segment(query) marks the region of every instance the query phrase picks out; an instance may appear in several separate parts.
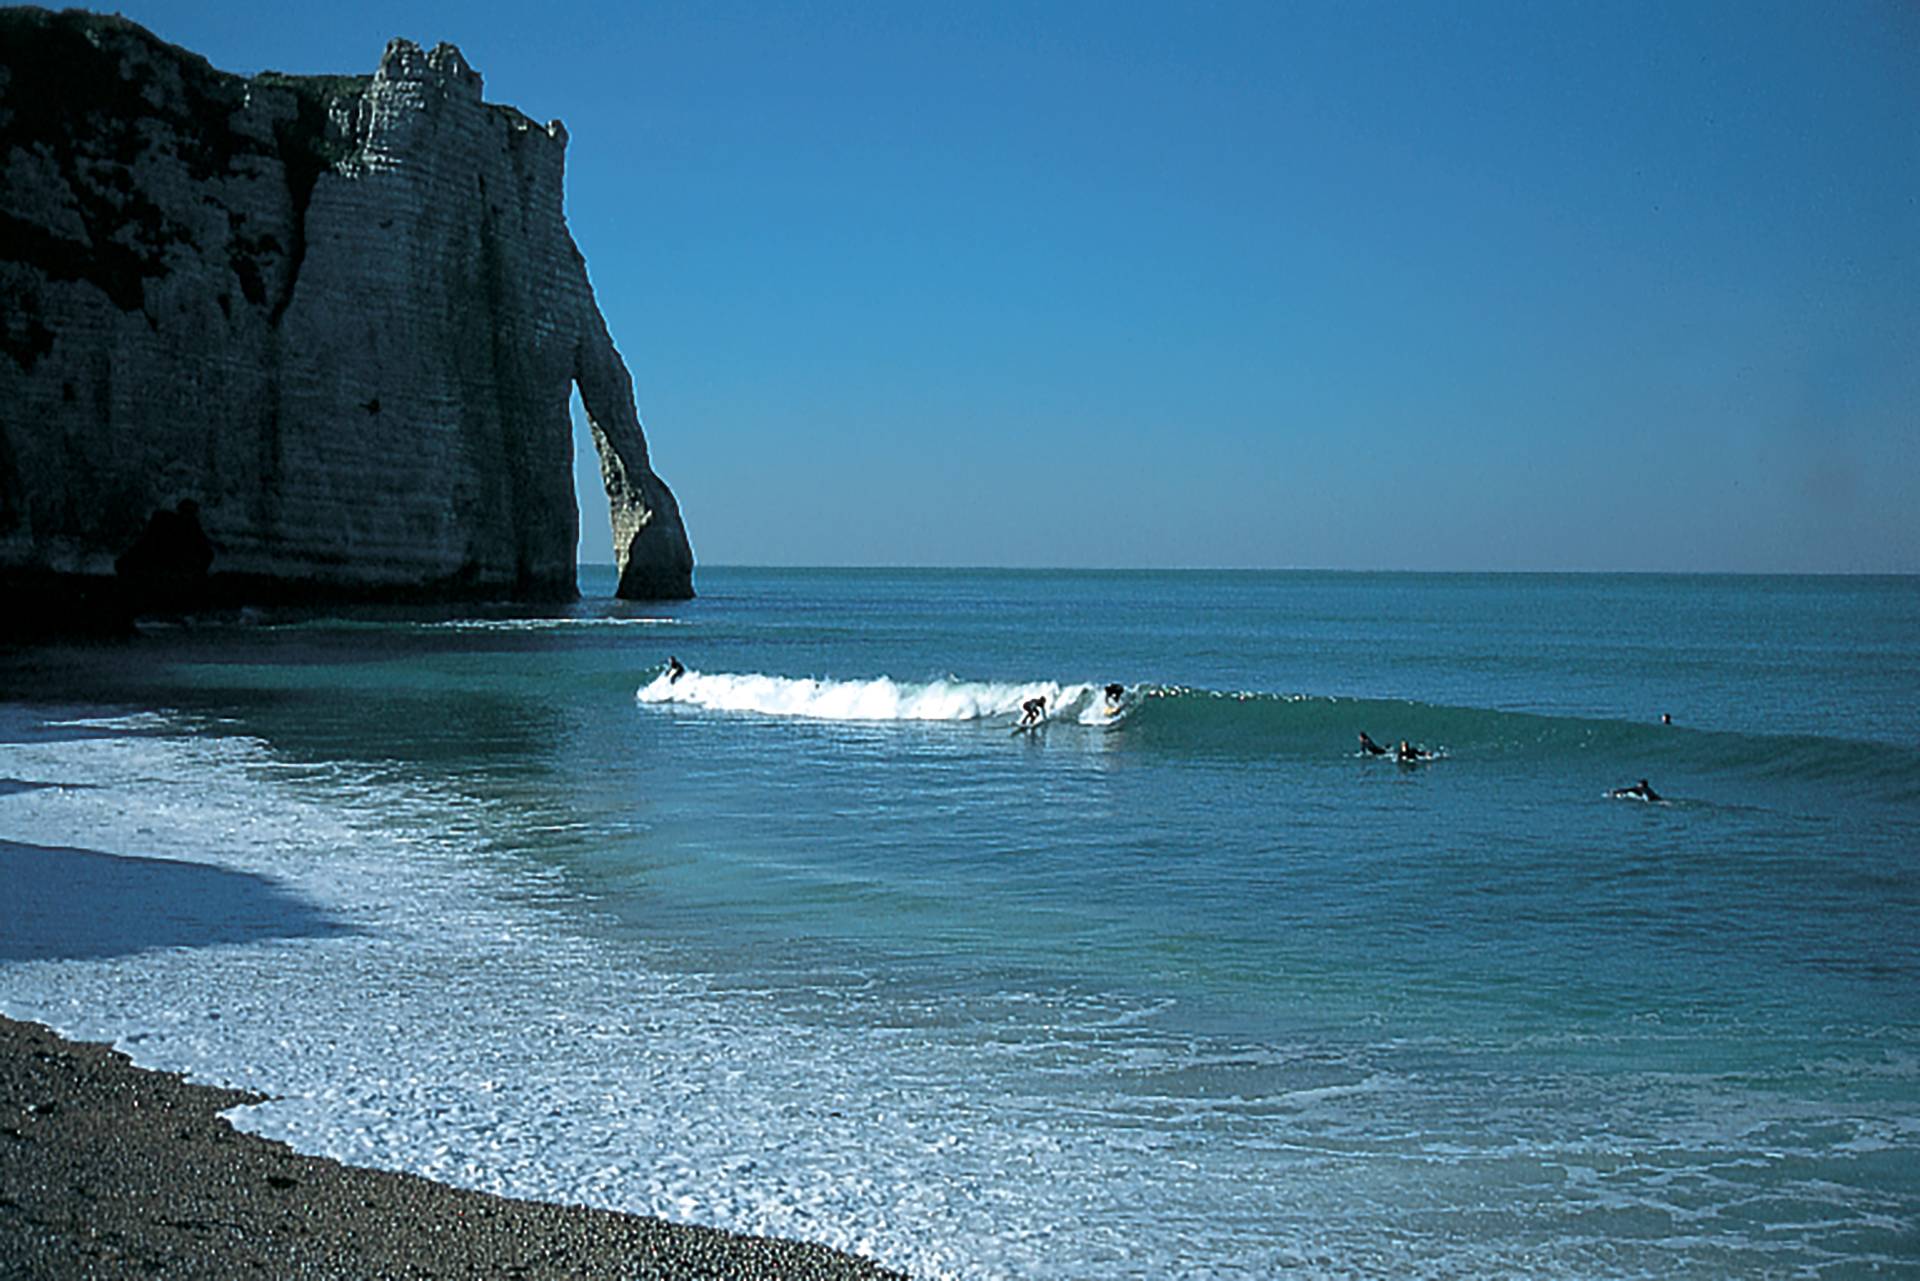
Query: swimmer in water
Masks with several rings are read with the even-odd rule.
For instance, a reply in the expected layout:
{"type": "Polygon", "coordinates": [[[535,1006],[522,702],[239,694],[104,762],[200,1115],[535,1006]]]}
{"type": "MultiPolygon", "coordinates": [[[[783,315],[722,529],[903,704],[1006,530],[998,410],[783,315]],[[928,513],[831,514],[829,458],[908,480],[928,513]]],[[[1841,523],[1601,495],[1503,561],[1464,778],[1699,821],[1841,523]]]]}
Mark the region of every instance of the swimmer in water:
{"type": "Polygon", "coordinates": [[[1642,778],[1634,785],[1611,789],[1609,795],[1614,798],[1623,799],[1636,799],[1651,802],[1657,802],[1664,799],[1650,787],[1648,779],[1642,778]]]}
{"type": "Polygon", "coordinates": [[[1361,748],[1366,754],[1373,756],[1387,755],[1387,749],[1376,742],[1364,731],[1360,731],[1358,737],[1361,748]]]}

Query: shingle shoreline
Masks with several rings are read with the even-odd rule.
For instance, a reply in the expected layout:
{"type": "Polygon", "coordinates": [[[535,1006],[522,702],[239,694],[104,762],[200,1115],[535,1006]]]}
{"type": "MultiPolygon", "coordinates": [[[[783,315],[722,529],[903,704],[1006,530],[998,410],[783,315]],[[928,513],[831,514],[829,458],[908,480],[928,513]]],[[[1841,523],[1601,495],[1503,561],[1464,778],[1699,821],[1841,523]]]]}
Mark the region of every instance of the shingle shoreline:
{"type": "Polygon", "coordinates": [[[107,1046],[67,1042],[39,1025],[0,1018],[0,1278],[195,1278],[546,1277],[840,1279],[903,1278],[875,1264],[814,1245],[747,1237],[612,1212],[508,1199],[446,1186],[415,1176],[356,1168],[295,1153],[284,1144],[236,1132],[217,1112],[257,1098],[138,1068],[107,1046]]]}

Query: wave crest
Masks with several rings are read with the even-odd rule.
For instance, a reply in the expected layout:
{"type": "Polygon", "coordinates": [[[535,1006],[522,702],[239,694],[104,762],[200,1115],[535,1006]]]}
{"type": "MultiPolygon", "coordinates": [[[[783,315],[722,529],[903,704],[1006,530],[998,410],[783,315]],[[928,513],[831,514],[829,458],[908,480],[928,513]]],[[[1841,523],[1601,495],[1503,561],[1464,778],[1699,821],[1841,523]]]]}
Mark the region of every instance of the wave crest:
{"type": "Polygon", "coordinates": [[[1920,799],[1920,753],[1909,748],[1805,735],[1761,735],[1604,718],[1427,704],[1414,701],[1212,690],[1175,685],[1132,684],[1115,714],[1109,714],[1101,685],[1093,682],[929,680],[795,678],[754,673],[686,672],[673,682],[662,667],[636,693],[640,703],[681,705],[714,711],[839,722],[1014,722],[1024,702],[1039,695],[1047,699],[1047,721],[1105,729],[1130,728],[1128,741],[1138,748],[1191,758],[1328,760],[1363,756],[1354,746],[1357,730],[1370,730],[1388,743],[1404,738],[1453,761],[1562,761],[1616,782],[1652,772],[1740,775],[1768,788],[1790,780],[1861,799],[1870,795],[1908,806],[1920,799]]]}
{"type": "Polygon", "coordinates": [[[641,703],[687,705],[713,710],[834,721],[971,721],[1016,716],[1029,698],[1046,697],[1050,719],[1074,719],[1091,725],[1106,719],[1092,684],[1047,681],[981,682],[951,678],[922,682],[903,682],[884,676],[863,680],[792,678],[753,673],[704,673],[689,669],[672,681],[664,669],[635,694],[641,703]]]}

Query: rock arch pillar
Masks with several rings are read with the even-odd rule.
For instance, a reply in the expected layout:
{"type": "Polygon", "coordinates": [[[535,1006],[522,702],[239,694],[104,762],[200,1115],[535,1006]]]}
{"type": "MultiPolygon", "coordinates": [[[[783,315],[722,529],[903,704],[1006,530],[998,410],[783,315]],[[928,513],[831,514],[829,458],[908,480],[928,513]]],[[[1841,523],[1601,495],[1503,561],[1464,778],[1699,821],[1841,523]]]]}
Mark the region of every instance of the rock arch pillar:
{"type": "Polygon", "coordinates": [[[630,373],[612,342],[597,308],[589,302],[590,318],[576,352],[575,380],[598,456],[609,508],[618,581],[615,595],[625,599],[685,599],[693,597],[691,550],[674,495],[651,469],[645,440],[638,418],[630,373]]]}

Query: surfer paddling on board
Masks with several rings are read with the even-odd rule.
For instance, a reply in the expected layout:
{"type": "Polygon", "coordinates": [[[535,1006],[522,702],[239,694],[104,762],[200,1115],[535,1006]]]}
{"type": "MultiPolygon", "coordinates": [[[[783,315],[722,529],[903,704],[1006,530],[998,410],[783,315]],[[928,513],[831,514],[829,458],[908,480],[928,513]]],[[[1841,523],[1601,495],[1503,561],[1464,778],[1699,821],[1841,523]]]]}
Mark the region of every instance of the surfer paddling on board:
{"type": "Polygon", "coordinates": [[[1359,731],[1358,738],[1362,751],[1371,756],[1382,756],[1387,754],[1387,749],[1376,742],[1364,731],[1359,731]]]}
{"type": "Polygon", "coordinates": [[[1633,799],[1651,802],[1658,802],[1664,799],[1652,789],[1647,779],[1643,778],[1632,786],[1612,788],[1608,795],[1617,799],[1633,799]]]}
{"type": "Polygon", "coordinates": [[[684,666],[673,656],[669,656],[666,666],[667,679],[670,684],[678,681],[685,671],[684,666]]]}
{"type": "Polygon", "coordinates": [[[1396,762],[1403,764],[1413,764],[1428,761],[1434,758],[1432,753],[1422,748],[1416,748],[1407,740],[1401,740],[1395,754],[1396,762]]]}
{"type": "Polygon", "coordinates": [[[1025,701],[1022,705],[1022,717],[1019,724],[1019,728],[1029,728],[1040,723],[1045,714],[1046,700],[1045,696],[1037,696],[1025,701]]]}

